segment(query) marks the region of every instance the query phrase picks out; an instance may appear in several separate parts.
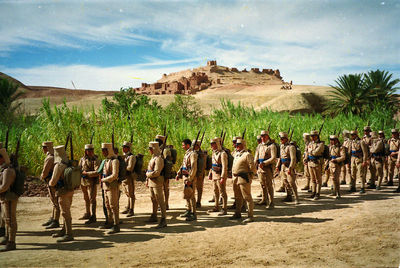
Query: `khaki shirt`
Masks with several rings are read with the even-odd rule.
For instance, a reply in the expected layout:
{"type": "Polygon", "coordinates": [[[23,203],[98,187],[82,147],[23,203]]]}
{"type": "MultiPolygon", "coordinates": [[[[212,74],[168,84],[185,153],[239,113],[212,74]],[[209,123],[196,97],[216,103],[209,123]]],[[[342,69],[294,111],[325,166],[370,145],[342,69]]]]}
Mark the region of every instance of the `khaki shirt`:
{"type": "Polygon", "coordinates": [[[102,182],[105,182],[104,190],[110,190],[110,187],[118,186],[118,183],[115,183],[111,185],[111,183],[116,182],[118,182],[119,171],[119,160],[116,158],[109,158],[105,160],[105,162],[103,170],[103,175],[102,182]]]}
{"type": "Polygon", "coordinates": [[[283,164],[289,168],[292,169],[294,169],[296,164],[296,150],[295,146],[290,144],[288,142],[284,144],[281,144],[280,147],[280,151],[281,157],[282,158],[278,159],[277,166],[278,167],[282,164],[283,164]]]}
{"type": "Polygon", "coordinates": [[[164,159],[159,155],[153,155],[148,164],[147,170],[146,172],[146,176],[148,183],[148,187],[153,187],[162,186],[163,182],[163,178],[161,175],[161,173],[164,167],[164,159]]]}
{"type": "Polygon", "coordinates": [[[53,155],[48,152],[47,152],[42,171],[40,178],[42,180],[46,180],[48,181],[51,177],[55,165],[54,162],[54,155],[53,155]]]}
{"type": "Polygon", "coordinates": [[[68,166],[63,163],[56,163],[54,169],[53,174],[50,181],[49,180],[49,185],[53,187],[55,187],[59,181],[64,179],[64,172],[67,167],[68,166]]]}
{"type": "Polygon", "coordinates": [[[243,173],[251,173],[255,174],[257,172],[254,163],[254,157],[245,149],[241,151],[237,151],[234,155],[233,165],[232,168],[232,172],[234,176],[238,176],[238,174],[243,173]]]}
{"type": "Polygon", "coordinates": [[[212,169],[210,170],[210,174],[212,174],[212,179],[214,180],[227,179],[228,175],[228,156],[226,152],[222,150],[218,151],[219,150],[214,150],[212,156],[212,169]]]}
{"type": "Polygon", "coordinates": [[[192,149],[188,149],[185,154],[184,156],[182,165],[179,171],[178,170],[178,175],[183,175],[188,181],[192,181],[195,179],[197,170],[197,162],[198,154],[193,151],[192,149]]]}
{"type": "Polygon", "coordinates": [[[86,156],[84,156],[79,160],[79,164],[78,164],[82,171],[87,172],[87,176],[91,178],[96,177],[98,177],[98,175],[97,171],[100,165],[100,162],[97,156],[95,156],[92,158],[90,158],[86,156]]]}
{"type": "Polygon", "coordinates": [[[320,141],[314,142],[316,141],[312,141],[307,145],[306,150],[306,158],[310,167],[317,167],[317,166],[322,164],[323,162],[323,156],[322,158],[324,150],[325,147],[324,142],[320,141]]]}
{"type": "Polygon", "coordinates": [[[265,173],[266,168],[270,168],[275,162],[277,158],[277,150],[275,144],[271,141],[270,141],[266,143],[261,143],[257,146],[255,155],[254,159],[256,167],[257,165],[258,167],[258,171],[262,173],[265,173]],[[262,163],[263,165],[263,169],[262,169],[256,164],[260,164],[262,163]]]}
{"type": "Polygon", "coordinates": [[[384,140],[379,138],[372,140],[372,141],[370,149],[372,159],[373,158],[381,158],[385,156],[384,153],[384,140]]]}
{"type": "Polygon", "coordinates": [[[2,164],[4,165],[0,166],[0,200],[4,201],[5,199],[6,192],[10,189],[11,185],[14,183],[16,176],[16,174],[15,169],[6,164],[2,164]]]}
{"type": "Polygon", "coordinates": [[[129,154],[124,154],[124,159],[127,165],[126,169],[127,171],[128,176],[134,172],[134,168],[136,164],[136,156],[131,153],[127,153],[129,154]]]}
{"type": "Polygon", "coordinates": [[[368,159],[368,147],[363,140],[361,140],[358,136],[356,139],[352,140],[349,148],[348,148],[350,156],[353,157],[357,155],[360,156],[361,160],[365,163],[368,159]]]}
{"type": "Polygon", "coordinates": [[[333,145],[329,145],[329,152],[331,159],[329,162],[329,166],[332,167],[342,164],[343,160],[344,162],[346,158],[346,148],[343,146],[333,145]],[[333,160],[335,160],[336,161],[331,161],[333,160]]]}
{"type": "Polygon", "coordinates": [[[367,146],[371,146],[372,144],[372,140],[371,136],[368,136],[364,135],[362,139],[365,143],[367,146]]]}
{"type": "MultiPolygon", "coordinates": [[[[390,153],[397,152],[400,150],[400,140],[398,139],[392,138],[391,137],[388,141],[390,153]]],[[[397,155],[395,156],[389,156],[389,158],[391,158],[393,160],[397,159],[397,155]]]]}

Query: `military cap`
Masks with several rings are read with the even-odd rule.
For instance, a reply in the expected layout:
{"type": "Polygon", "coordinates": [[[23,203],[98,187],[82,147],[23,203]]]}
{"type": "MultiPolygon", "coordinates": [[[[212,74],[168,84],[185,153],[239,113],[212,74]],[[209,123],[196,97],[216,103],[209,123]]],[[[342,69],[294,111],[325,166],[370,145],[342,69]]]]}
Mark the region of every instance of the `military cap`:
{"type": "Polygon", "coordinates": [[[308,133],[303,133],[303,138],[308,137],[311,135],[308,133]]]}
{"type": "Polygon", "coordinates": [[[220,138],[216,137],[210,140],[210,144],[213,143],[218,143],[220,138]]]}
{"type": "Polygon", "coordinates": [[[261,139],[261,135],[257,135],[257,140],[260,140],[261,139]]]}
{"type": "Polygon", "coordinates": [[[338,136],[336,135],[330,135],[330,140],[338,139],[338,136]]]}
{"type": "Polygon", "coordinates": [[[65,150],[65,145],[59,145],[54,148],[54,162],[57,163],[61,163],[62,161],[66,162],[68,161],[68,157],[65,150]]]}
{"type": "Polygon", "coordinates": [[[85,144],[84,148],[86,149],[84,150],[90,150],[94,149],[94,145],[92,144],[85,144]]]}
{"type": "Polygon", "coordinates": [[[261,136],[265,135],[269,135],[269,132],[264,130],[262,130],[260,134],[261,136]]]}
{"type": "Polygon", "coordinates": [[[384,131],[380,130],[379,132],[378,130],[378,134],[384,134],[384,131]]]}
{"type": "Polygon", "coordinates": [[[391,133],[398,133],[400,131],[397,129],[393,129],[392,128],[391,133]]]}
{"type": "Polygon", "coordinates": [[[127,147],[131,148],[132,144],[130,143],[132,142],[124,141],[122,147],[127,147]]]}
{"type": "Polygon", "coordinates": [[[369,126],[365,126],[364,129],[364,131],[371,131],[371,127],[369,126]]]}
{"type": "Polygon", "coordinates": [[[319,132],[316,130],[314,130],[310,132],[310,136],[314,136],[319,135],[319,132]]]}
{"type": "Polygon", "coordinates": [[[282,138],[288,138],[288,134],[285,132],[279,132],[279,137],[282,138]]]}
{"type": "Polygon", "coordinates": [[[356,130],[351,130],[350,133],[352,135],[358,135],[358,131],[356,130]]]}
{"type": "Polygon", "coordinates": [[[155,149],[159,149],[159,143],[157,142],[149,142],[149,148],[155,149]]]}
{"type": "Polygon", "coordinates": [[[155,139],[160,139],[164,144],[165,142],[166,136],[160,135],[156,135],[155,139]]]}

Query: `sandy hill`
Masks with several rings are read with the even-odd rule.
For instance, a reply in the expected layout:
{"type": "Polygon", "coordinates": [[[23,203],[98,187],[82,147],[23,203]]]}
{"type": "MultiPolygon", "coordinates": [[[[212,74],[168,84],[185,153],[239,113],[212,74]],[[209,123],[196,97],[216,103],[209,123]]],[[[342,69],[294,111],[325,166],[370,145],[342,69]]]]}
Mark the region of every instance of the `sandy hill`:
{"type": "Polygon", "coordinates": [[[6,79],[14,84],[18,85],[19,90],[22,90],[26,92],[29,91],[33,90],[32,89],[24,84],[18,80],[4,73],[0,72],[0,78],[6,79]]]}

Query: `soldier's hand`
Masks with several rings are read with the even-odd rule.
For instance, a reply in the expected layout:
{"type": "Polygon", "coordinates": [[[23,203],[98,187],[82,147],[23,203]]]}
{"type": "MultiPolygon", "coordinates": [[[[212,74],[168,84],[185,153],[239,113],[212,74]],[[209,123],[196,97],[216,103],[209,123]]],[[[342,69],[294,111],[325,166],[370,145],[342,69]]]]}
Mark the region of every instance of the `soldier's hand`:
{"type": "Polygon", "coordinates": [[[393,157],[397,155],[397,153],[395,152],[393,152],[389,155],[393,157]]]}
{"type": "Polygon", "coordinates": [[[191,186],[192,184],[192,182],[188,180],[186,182],[185,180],[185,184],[188,186],[191,186]]]}
{"type": "Polygon", "coordinates": [[[290,168],[288,171],[288,172],[289,177],[292,173],[290,168]]]}
{"type": "Polygon", "coordinates": [[[279,172],[279,168],[276,168],[275,171],[277,174],[279,172]]]}
{"type": "Polygon", "coordinates": [[[177,181],[179,180],[179,176],[177,175],[175,178],[176,182],[177,181]]]}
{"type": "Polygon", "coordinates": [[[211,180],[212,180],[212,174],[209,174],[208,179],[211,180]]]}
{"type": "Polygon", "coordinates": [[[362,165],[364,166],[362,167],[367,167],[368,166],[368,162],[366,161],[365,162],[364,161],[362,165]]]}
{"type": "Polygon", "coordinates": [[[220,183],[221,185],[225,183],[226,179],[225,178],[221,178],[220,181],[220,183]]]}
{"type": "Polygon", "coordinates": [[[146,187],[149,187],[148,183],[148,179],[146,179],[146,184],[145,182],[146,187]]]}
{"type": "Polygon", "coordinates": [[[397,166],[395,167],[400,168],[400,162],[395,165],[397,166]]]}

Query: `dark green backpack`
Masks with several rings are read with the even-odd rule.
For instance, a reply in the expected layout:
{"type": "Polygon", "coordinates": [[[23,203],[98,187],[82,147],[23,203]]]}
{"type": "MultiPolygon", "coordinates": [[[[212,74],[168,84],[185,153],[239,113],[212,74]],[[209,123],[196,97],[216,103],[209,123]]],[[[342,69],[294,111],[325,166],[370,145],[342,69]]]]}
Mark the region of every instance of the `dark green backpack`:
{"type": "Polygon", "coordinates": [[[77,165],[71,164],[67,166],[67,167],[64,171],[64,180],[63,178],[64,188],[67,190],[74,190],[81,186],[81,170],[79,166],[77,165]]]}
{"type": "Polygon", "coordinates": [[[126,179],[127,173],[127,164],[122,156],[118,156],[117,158],[119,162],[119,169],[118,178],[118,182],[121,182],[126,179]]]}
{"type": "Polygon", "coordinates": [[[134,169],[133,171],[137,174],[141,174],[143,165],[143,157],[145,157],[141,154],[138,154],[134,157],[136,157],[136,161],[135,164],[134,169]]]}
{"type": "Polygon", "coordinates": [[[21,196],[25,191],[25,189],[24,184],[26,179],[26,175],[25,172],[20,169],[20,167],[16,167],[18,168],[15,168],[16,176],[14,183],[11,186],[11,192],[15,193],[16,195],[21,196]]]}

